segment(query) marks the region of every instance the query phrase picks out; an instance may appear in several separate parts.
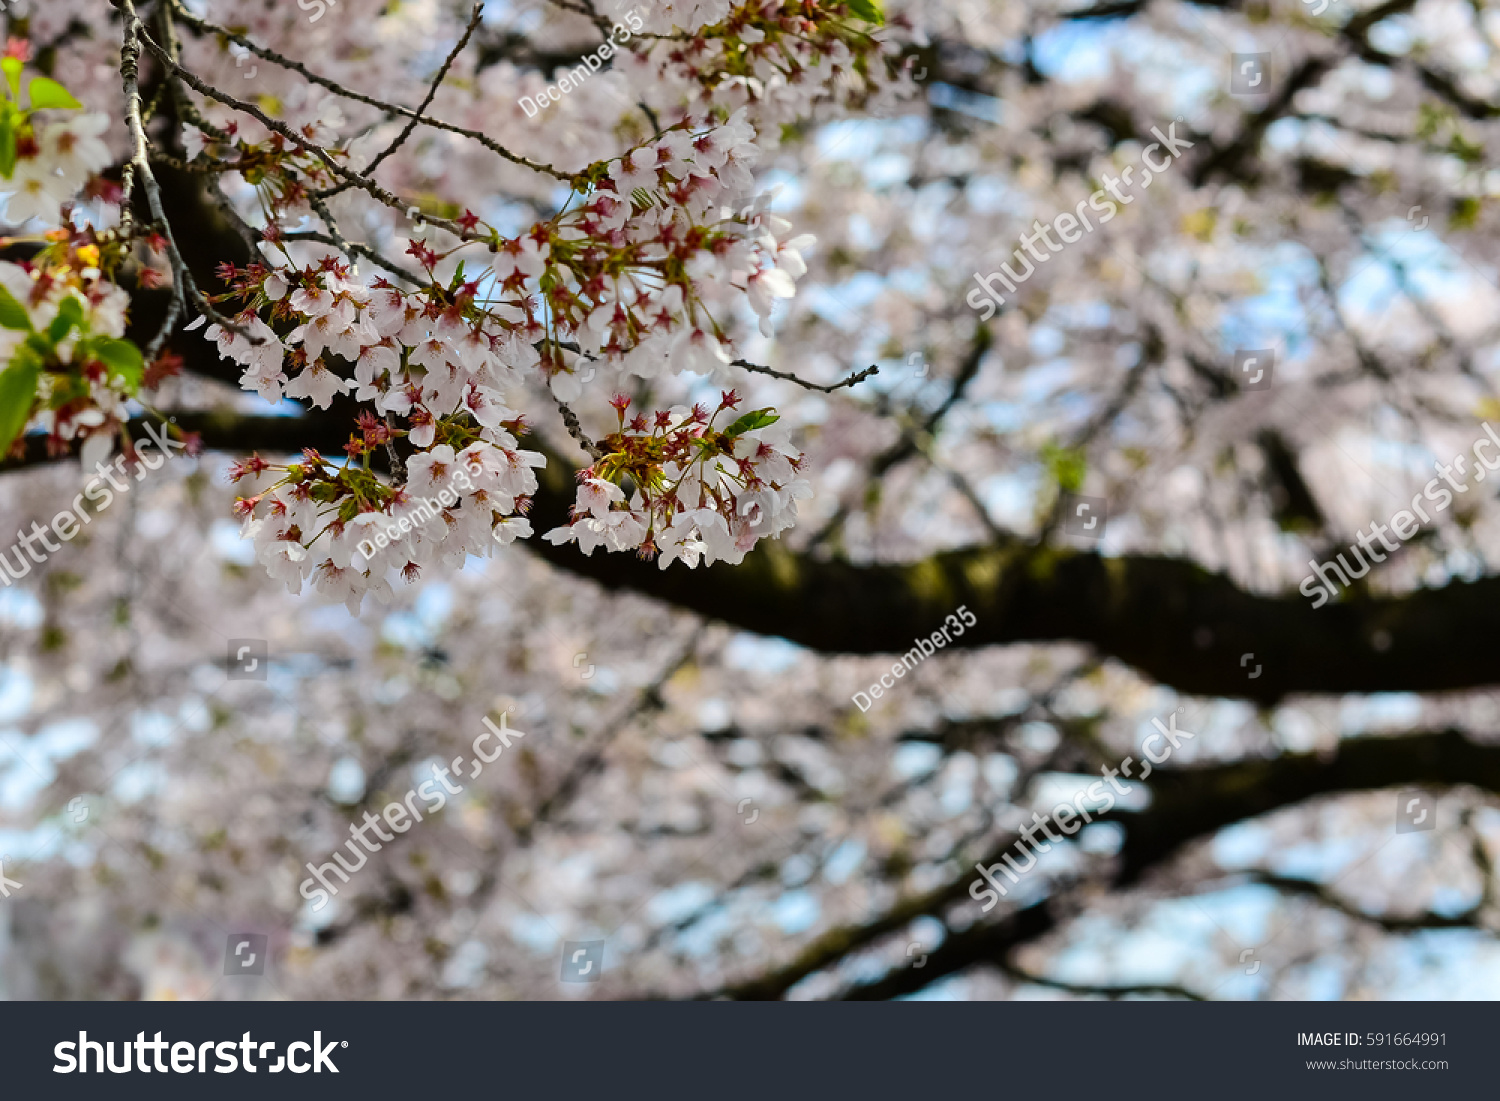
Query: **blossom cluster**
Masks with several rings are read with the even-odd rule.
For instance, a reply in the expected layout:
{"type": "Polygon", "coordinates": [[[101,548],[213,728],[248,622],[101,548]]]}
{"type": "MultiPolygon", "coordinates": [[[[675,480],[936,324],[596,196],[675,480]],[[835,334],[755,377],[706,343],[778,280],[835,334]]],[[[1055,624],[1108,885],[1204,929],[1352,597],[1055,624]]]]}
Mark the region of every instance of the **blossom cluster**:
{"type": "MultiPolygon", "coordinates": [[[[738,116],[710,130],[676,129],[598,169],[595,186],[575,207],[507,242],[471,215],[461,220],[465,238],[446,256],[418,240],[408,249],[429,282],[408,291],[381,277],[365,280],[337,254],[297,267],[274,229],[265,235],[278,264],[260,263],[221,272],[244,309],[205,330],[222,354],[243,367],[241,385],[272,401],[292,396],[326,408],[342,393],[370,406],[347,450],[354,461],[400,438],[414,450],[397,500],[354,491],[356,513],[314,526],[290,510],[297,500],[274,492],[267,500],[277,532],[257,535],[257,549],[273,574],[297,587],[317,569],[317,587],[355,602],[364,591],[388,592],[377,562],[366,568],[349,558],[362,537],[361,514],[399,511],[424,492],[420,479],[431,465],[478,462],[500,480],[485,482],[477,504],[447,526],[460,531],[449,545],[469,552],[476,538],[510,540],[531,530],[513,511],[536,487],[531,468],[542,456],[519,450],[514,434],[526,426],[513,407],[526,377],[545,381],[558,401],[573,401],[583,392],[579,368],[590,357],[650,379],[665,370],[704,373],[726,367],[732,347],[708,306],[738,293],[766,320],[776,299],[792,296],[810,237],[786,237],[791,225],[767,212],[764,199],[735,214],[722,200],[738,201],[752,184],[753,132],[738,116]],[[435,274],[440,261],[489,240],[488,267],[444,285],[435,274]],[[329,533],[326,556],[308,537],[329,533]]],[[[753,474],[754,453],[693,509],[725,507],[721,529],[746,546],[785,525],[788,479],[771,450],[763,458],[778,468],[770,482],[753,474]],[[775,481],[761,519],[735,514],[726,479],[736,479],[756,493],[775,481]]],[[[695,565],[706,546],[709,561],[744,554],[718,540],[719,530],[666,525],[671,554],[695,565]]],[[[427,560],[419,554],[393,564],[409,577],[427,560]]],[[[256,524],[258,497],[246,505],[246,517],[256,524]]],[[[648,523],[631,550],[656,531],[648,523]]],[[[419,548],[433,542],[425,534],[410,541],[419,548]]],[[[346,486],[333,499],[351,499],[346,486]]]]}
{"type": "MultiPolygon", "coordinates": [[[[787,237],[791,224],[769,213],[766,198],[733,213],[753,185],[754,135],[740,112],[720,126],[699,130],[677,129],[585,174],[595,182],[574,207],[508,241],[471,214],[457,220],[466,239],[445,254],[415,240],[407,250],[426,270],[429,283],[408,292],[379,277],[363,283],[339,257],[298,269],[283,247],[279,266],[260,264],[224,273],[250,308],[235,320],[240,332],[216,324],[207,330],[224,355],[245,367],[244,385],[269,398],[306,397],[321,407],[347,389],[384,411],[426,419],[465,403],[472,410],[499,399],[494,388],[513,384],[518,373],[538,368],[559,400],[572,401],[582,392],[576,373],[582,356],[598,358],[647,379],[665,368],[703,373],[730,363],[730,341],[710,311],[738,287],[761,318],[768,318],[775,299],[793,296],[810,236],[787,237]],[[446,288],[435,281],[436,264],[478,243],[488,244],[488,272],[446,288]],[[353,381],[333,376],[323,358],[325,351],[357,365],[353,381]],[[295,326],[282,337],[256,312],[262,308],[295,326]]],[[[273,227],[265,235],[274,246],[280,239],[273,227]]]]}
{"type": "Polygon", "coordinates": [[[125,401],[143,384],[142,354],[124,338],[128,295],[111,280],[124,251],[122,242],[64,222],[63,204],[75,200],[112,157],[100,138],[108,119],[100,114],[78,114],[42,125],[37,112],[75,111],[81,106],[62,85],[48,76],[33,76],[23,85],[25,44],[12,42],[0,62],[0,198],[5,222],[18,226],[37,219],[44,224],[39,250],[22,263],[0,263],[0,455],[15,447],[28,426],[45,428],[52,450],[64,450],[69,440],[83,438],[86,463],[106,457],[114,430],[126,417],[125,401]]]}
{"type": "MultiPolygon", "coordinates": [[[[180,69],[168,68],[185,167],[222,186],[211,188],[261,239],[255,261],[219,268],[225,293],[203,300],[190,284],[178,301],[191,302],[221,356],[239,365],[241,385],[269,401],[296,399],[318,408],[356,406],[357,428],[338,463],[309,450],[302,461],[274,468],[257,457],[239,476],[276,471],[275,483],[238,505],[267,569],[296,590],[306,581],[356,606],[365,591],[386,595],[390,572],[413,576],[423,565],[531,534],[524,516],[542,456],[520,448],[528,391],[540,388],[561,404],[578,401],[597,369],[651,383],[679,374],[723,376],[736,360],[733,326],[748,313],[769,337],[774,303],[794,296],[812,238],[770,212],[772,195],[757,194],[756,161],[782,130],[821,103],[847,106],[891,86],[894,45],[870,33],[883,20],[874,0],[696,0],[653,7],[628,47],[613,47],[615,71],[637,90],[652,136],[567,172],[514,155],[468,129],[446,127],[566,186],[536,208],[546,216],[523,231],[491,225],[493,204],[473,201],[491,220],[418,183],[434,178],[404,151],[373,173],[420,126],[408,126],[372,161],[375,120],[361,112],[383,104],[298,68],[309,82],[287,87],[285,67],[265,65],[274,90],[241,101],[180,69]],[[425,496],[431,469],[474,468],[473,489],[440,503],[443,523],[401,524],[425,496]],[[337,224],[357,211],[368,233],[351,247],[337,224]],[[388,534],[374,555],[355,552],[375,527],[388,534]],[[421,213],[395,190],[423,194],[421,213]],[[372,455],[390,474],[371,472],[372,455]]],[[[675,409],[610,436],[590,478],[622,495],[602,510],[590,498],[570,538],[668,561],[737,561],[756,541],[789,525],[807,484],[794,476],[800,457],[765,409],[720,430],[706,411],[675,409]]],[[[62,185],[78,188],[110,158],[99,122],[85,118],[32,135],[28,119],[52,86],[33,80],[29,108],[11,79],[20,168],[9,210],[66,217],[62,185]]],[[[48,424],[59,437],[122,417],[129,388],[93,400],[95,411],[61,405],[48,424]]],[[[242,38],[184,9],[176,13],[192,30],[181,56],[196,68],[212,35],[233,39],[237,71],[249,55],[242,38]]],[[[130,225],[99,263],[106,284],[130,247],[157,229],[130,225]]],[[[94,239],[68,228],[56,247],[78,256],[94,239]]],[[[451,105],[443,66],[432,113],[451,105]]],[[[154,68],[177,65],[148,40],[154,68]]],[[[462,61],[450,73],[460,85],[473,74],[462,61]]],[[[627,144],[642,132],[638,124],[615,131],[627,144]]],[[[96,331],[123,332],[119,317],[96,331]]]]}
{"type": "MultiPolygon", "coordinates": [[[[320,594],[345,603],[357,615],[366,592],[385,602],[391,598],[390,576],[396,572],[410,582],[430,563],[460,566],[469,555],[486,556],[496,547],[532,533],[523,515],[537,486],[535,470],[546,462],[541,454],[520,449],[511,435],[500,430],[457,451],[446,441],[413,457],[407,465],[407,480],[395,489],[384,484],[365,466],[336,466],[315,451],[305,450],[301,461],[277,467],[256,456],[236,463],[230,476],[236,481],[270,471],[280,474],[275,482],[252,497],[240,499],[236,507],[261,564],[295,595],[309,579],[320,594]]],[[[367,423],[366,434],[379,431],[367,423]]]]}
{"type": "Polygon", "coordinates": [[[695,120],[747,108],[766,145],[774,145],[781,127],[810,116],[821,106],[876,107],[911,93],[913,85],[900,60],[904,26],[890,27],[892,32],[877,38],[868,24],[884,22],[878,8],[868,0],[846,5],[814,5],[795,0],[749,0],[744,4],[668,2],[653,8],[647,29],[656,33],[632,52],[623,52],[622,67],[648,100],[669,118],[695,120]],[[688,31],[674,33],[674,25],[688,31]]]}
{"type": "Polygon", "coordinates": [[[602,441],[604,456],[581,473],[571,523],[547,532],[544,538],[556,544],[575,541],[586,555],[599,546],[618,551],[635,549],[644,559],[655,557],[661,569],[678,559],[690,566],[724,561],[737,565],[761,538],[774,538],[796,521],[796,499],[812,496],[809,482],[797,476],[803,457],[776,426],[779,418],[766,409],[750,411],[719,430],[713,426],[718,416],[740,405],[738,394],[724,392],[717,409],[680,407],[625,419],[631,400],[620,394],[612,402],[618,413],[619,431],[602,441]]]}
{"type": "Polygon", "coordinates": [[[114,430],[129,417],[124,403],[147,379],[140,351],[124,337],[128,293],[101,275],[99,246],[70,239],[65,231],[54,232],[55,243],[31,261],[21,264],[0,261],[0,361],[7,365],[0,375],[0,453],[19,443],[19,437],[28,424],[46,429],[53,451],[65,450],[68,440],[84,439],[84,461],[89,465],[109,455],[114,430]]]}
{"type": "Polygon", "coordinates": [[[36,218],[48,226],[57,226],[62,220],[62,205],[75,198],[95,174],[111,162],[110,150],[100,137],[108,127],[108,117],[101,113],[75,114],[70,117],[41,124],[36,112],[77,111],[82,106],[61,83],[45,75],[34,75],[27,81],[24,98],[21,91],[25,60],[29,50],[24,42],[12,41],[0,63],[5,78],[0,90],[5,96],[0,102],[0,191],[5,222],[18,226],[36,218]]]}

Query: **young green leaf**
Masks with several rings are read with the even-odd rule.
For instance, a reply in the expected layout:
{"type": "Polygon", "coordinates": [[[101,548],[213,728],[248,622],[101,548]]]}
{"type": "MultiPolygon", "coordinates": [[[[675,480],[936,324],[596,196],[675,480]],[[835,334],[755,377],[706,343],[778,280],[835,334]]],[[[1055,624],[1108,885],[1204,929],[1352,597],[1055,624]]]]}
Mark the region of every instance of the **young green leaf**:
{"type": "Polygon", "coordinates": [[[1063,448],[1049,442],[1042,448],[1041,457],[1062,490],[1075,493],[1082,487],[1087,471],[1087,462],[1085,453],[1080,450],[1063,448]]]}
{"type": "Polygon", "coordinates": [[[30,110],[47,109],[80,109],[83,105],[77,100],[58,82],[50,78],[42,76],[33,78],[28,85],[28,97],[30,110]]]}
{"type": "Polygon", "coordinates": [[[94,358],[108,366],[111,380],[120,385],[129,393],[134,394],[139,387],[144,371],[143,357],[139,349],[130,341],[105,336],[94,338],[89,345],[89,350],[94,358]]]}
{"type": "Polygon", "coordinates": [[[0,112],[0,177],[8,179],[12,176],[18,159],[17,134],[13,109],[7,104],[0,112]]]}
{"type": "Polygon", "coordinates": [[[24,64],[19,58],[7,57],[0,61],[0,69],[4,72],[12,97],[18,97],[20,89],[20,77],[24,64]]]}
{"type": "Polygon", "coordinates": [[[29,316],[21,303],[2,286],[0,286],[0,327],[21,331],[31,331],[32,326],[29,316]]]}
{"type": "Polygon", "coordinates": [[[81,301],[72,295],[63,300],[59,307],[57,315],[49,326],[47,332],[47,338],[54,346],[65,338],[74,327],[83,327],[83,311],[81,301]]]}
{"type": "Polygon", "coordinates": [[[852,13],[868,23],[879,25],[884,23],[884,16],[877,0],[846,0],[848,6],[852,13]]]}
{"type": "Polygon", "coordinates": [[[46,401],[46,408],[52,410],[60,409],[72,402],[89,398],[89,385],[80,375],[53,374],[51,379],[52,385],[46,401]]]}
{"type": "Polygon", "coordinates": [[[16,357],[12,365],[0,373],[0,455],[5,454],[27,423],[35,397],[37,384],[40,374],[40,364],[30,355],[16,357]]]}
{"type": "Polygon", "coordinates": [[[779,420],[779,416],[768,408],[749,412],[739,418],[725,430],[725,435],[731,437],[737,437],[749,431],[765,427],[779,420]]]}

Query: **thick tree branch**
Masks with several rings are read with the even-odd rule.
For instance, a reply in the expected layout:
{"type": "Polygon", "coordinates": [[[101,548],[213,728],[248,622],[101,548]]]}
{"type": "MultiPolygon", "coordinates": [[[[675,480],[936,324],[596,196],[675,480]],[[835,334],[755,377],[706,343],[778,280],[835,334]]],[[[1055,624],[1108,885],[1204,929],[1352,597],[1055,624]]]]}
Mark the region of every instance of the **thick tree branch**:
{"type": "MultiPolygon", "coordinates": [[[[858,565],[797,554],[780,540],[761,545],[738,566],[719,564],[707,569],[660,568],[629,555],[598,553],[588,558],[571,545],[554,545],[537,538],[523,544],[533,553],[611,590],[630,589],[756,633],[779,636],[824,653],[901,653],[939,629],[961,604],[978,618],[948,649],[1035,642],[1080,641],[1186,693],[1275,702],[1294,692],[1442,691],[1492,684],[1498,675],[1489,650],[1474,640],[1500,636],[1500,577],[1463,582],[1389,598],[1357,598],[1315,610],[1299,596],[1268,596],[1245,591],[1228,578],[1181,559],[1145,556],[1104,557],[1096,553],[1016,544],[939,553],[916,563],[858,565]]],[[[349,437],[352,419],[328,411],[299,418],[179,413],[182,426],[200,431],[208,448],[294,452],[306,444],[334,453],[349,437]]],[[[573,466],[551,452],[530,516],[538,533],[566,524],[576,488],[573,466]]]]}
{"type": "MultiPolygon", "coordinates": [[[[960,604],[978,618],[950,647],[962,649],[1026,642],[1080,641],[1184,692],[1274,702],[1296,692],[1442,691],[1495,683],[1496,673],[1487,648],[1474,641],[1500,635],[1500,578],[1461,582],[1391,598],[1369,599],[1356,590],[1344,601],[1315,610],[1301,596],[1255,594],[1186,560],[1140,555],[1105,557],[1091,552],[1010,542],[945,552],[915,563],[859,565],[796,553],[780,540],[764,543],[739,566],[665,570],[620,553],[583,556],[573,544],[557,546],[536,538],[522,544],[556,565],[613,589],[630,589],[760,634],[777,635],[822,652],[900,653],[940,628],[960,604]]],[[[293,452],[308,444],[336,454],[354,426],[346,405],[296,418],[181,414],[184,427],[199,427],[209,448],[293,452]]],[[[246,245],[216,206],[203,200],[201,179],[163,167],[155,175],[167,207],[190,212],[196,232],[180,240],[184,263],[207,281],[223,259],[245,260],[246,245]]],[[[566,524],[576,489],[573,466],[554,455],[543,472],[531,518],[538,533],[566,524]]],[[[189,333],[175,342],[192,372],[238,387],[239,367],[218,357],[211,343],[189,333]]],[[[144,342],[160,323],[168,295],[145,291],[136,295],[130,335],[144,342]]],[[[984,347],[978,340],[953,389],[975,373],[984,347]]]]}

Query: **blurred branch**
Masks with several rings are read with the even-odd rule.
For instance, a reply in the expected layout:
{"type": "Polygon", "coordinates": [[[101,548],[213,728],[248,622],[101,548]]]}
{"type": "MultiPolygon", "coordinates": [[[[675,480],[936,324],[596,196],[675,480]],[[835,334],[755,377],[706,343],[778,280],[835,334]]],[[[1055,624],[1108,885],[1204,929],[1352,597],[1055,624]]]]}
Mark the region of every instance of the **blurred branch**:
{"type": "MultiPolygon", "coordinates": [[[[961,362],[943,402],[914,426],[904,429],[896,442],[871,459],[866,471],[866,483],[880,479],[886,472],[911,458],[920,456],[943,420],[964,394],[970,384],[977,376],[981,365],[993,341],[991,330],[982,323],[976,326],[967,354],[961,362]]],[[[840,505],[834,514],[808,542],[808,547],[816,547],[825,542],[840,530],[850,512],[848,505],[840,505]]],[[[981,514],[988,527],[989,516],[981,509],[981,514]]]]}
{"type": "Polygon", "coordinates": [[[1374,925],[1388,932],[1401,933],[1429,929],[1478,928],[1479,906],[1450,917],[1430,912],[1407,916],[1371,913],[1356,906],[1341,897],[1328,885],[1312,880],[1257,871],[1249,876],[1253,881],[1273,888],[1283,893],[1294,894],[1314,899],[1321,905],[1359,921],[1374,925]]]}
{"type": "Polygon", "coordinates": [[[1177,984],[1091,984],[1070,982],[1028,972],[1009,962],[1000,962],[999,967],[1002,972],[1017,982],[1042,986],[1073,994],[1102,996],[1112,1000],[1124,997],[1166,995],[1192,1001],[1207,1001],[1205,997],[1177,984]]]}
{"type": "MultiPolygon", "coordinates": [[[[1136,882],[1148,871],[1170,860],[1185,846],[1232,824],[1330,795],[1416,784],[1454,786],[1466,784],[1500,795],[1500,745],[1479,745],[1454,729],[1384,738],[1343,740],[1335,754],[1294,754],[1181,769],[1157,768],[1143,785],[1152,793],[1149,808],[1134,813],[1117,809],[1094,819],[1119,824],[1126,833],[1120,852],[1103,873],[1084,880],[1079,889],[1120,888],[1136,882]]],[[[1054,929],[1073,892],[1066,888],[1041,901],[950,933],[921,969],[902,968],[845,991],[840,997],[864,1000],[909,994],[974,965],[1002,960],[1009,951],[1054,929]]],[[[798,983],[925,915],[942,919],[954,903],[967,904],[969,885],[977,879],[971,863],[962,875],[947,884],[901,901],[868,922],[834,928],[818,936],[793,960],[758,977],[731,984],[704,996],[754,999],[779,998],[798,983]]],[[[1392,931],[1473,926],[1472,912],[1454,920],[1432,915],[1427,919],[1380,918],[1350,910],[1351,915],[1391,924],[1392,931]]],[[[1006,834],[995,841],[977,863],[990,867],[1017,844],[1020,835],[1006,834]]],[[[1314,894],[1321,886],[1301,879],[1274,885],[1314,894]]],[[[1390,826],[1397,824],[1392,800],[1390,826]]]]}

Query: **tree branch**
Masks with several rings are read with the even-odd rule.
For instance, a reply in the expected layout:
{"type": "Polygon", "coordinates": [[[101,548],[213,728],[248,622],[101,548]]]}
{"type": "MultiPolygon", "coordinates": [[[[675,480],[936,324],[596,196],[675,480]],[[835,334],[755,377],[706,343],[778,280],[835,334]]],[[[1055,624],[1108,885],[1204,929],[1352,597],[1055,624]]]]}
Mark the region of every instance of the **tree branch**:
{"type": "Polygon", "coordinates": [[[806,381],[793,374],[776,370],[769,367],[752,363],[742,359],[732,361],[732,365],[751,371],[793,383],[808,390],[826,393],[831,393],[843,388],[853,386],[878,373],[878,365],[871,365],[833,384],[819,384],[806,381]]]}
{"type": "MultiPolygon", "coordinates": [[[[582,555],[575,546],[534,539],[523,543],[532,553],[611,590],[629,589],[756,633],[782,637],[822,653],[901,653],[941,628],[961,604],[977,618],[948,648],[961,650],[1029,642],[1083,642],[1186,694],[1252,699],[1269,705],[1295,692],[1441,691],[1493,684],[1497,674],[1489,651],[1472,640],[1500,636],[1500,578],[1460,581],[1395,597],[1354,599],[1315,610],[1300,597],[1253,594],[1187,560],[1139,555],[1108,557],[1089,552],[1015,544],[941,552],[915,563],[858,565],[796,553],[780,540],[763,543],[737,566],[721,563],[705,569],[660,568],[625,554],[582,555]]],[[[228,450],[299,450],[303,445],[335,450],[347,441],[351,420],[325,411],[298,418],[179,413],[179,421],[202,428],[205,447],[228,450]]],[[[576,489],[573,466],[532,438],[527,445],[549,453],[530,515],[538,533],[567,524],[576,489]]]]}
{"type": "MultiPolygon", "coordinates": [[[[1324,796],[1414,784],[1449,786],[1468,784],[1500,795],[1500,745],[1480,745],[1454,729],[1388,738],[1365,738],[1343,741],[1335,755],[1294,754],[1185,769],[1157,769],[1144,785],[1151,793],[1150,807],[1140,812],[1113,811],[1094,819],[1118,823],[1125,831],[1125,843],[1102,884],[1097,876],[1081,887],[1126,887],[1173,857],[1182,847],[1237,822],[1287,808],[1324,796]]],[[[1008,951],[1051,932],[1071,907],[1072,890],[1064,888],[1038,902],[950,933],[920,969],[905,967],[845,991],[840,997],[856,1000],[884,999],[914,992],[978,963],[1003,962],[1008,951]]],[[[704,997],[777,999],[802,980],[925,915],[941,918],[949,907],[966,899],[975,875],[971,865],[952,882],[900,902],[869,922],[835,928],[820,935],[790,962],[756,978],[728,985],[704,997]]],[[[989,867],[1017,843],[1018,834],[1001,837],[977,862],[989,867]]],[[[1457,924],[1473,926],[1471,916],[1457,924]]],[[[1396,824],[1393,799],[1391,829],[1396,824]]]]}
{"type": "Polygon", "coordinates": [[[364,103],[389,113],[413,119],[419,118],[423,125],[457,134],[478,142],[510,162],[551,176],[563,182],[571,182],[569,174],[511,152],[480,131],[459,127],[431,117],[420,117],[420,112],[354,91],[314,72],[301,63],[257,44],[243,35],[193,15],[180,0],[173,0],[173,11],[179,19],[200,33],[220,36],[236,43],[256,56],[301,75],[309,81],[352,101],[364,103]]]}
{"type": "MultiPolygon", "coordinates": [[[[126,122],[131,136],[131,155],[125,171],[122,210],[128,208],[133,184],[139,181],[155,225],[162,235],[173,276],[172,296],[160,328],[144,346],[143,355],[148,362],[155,358],[184,310],[186,299],[213,321],[236,332],[244,332],[240,327],[222,316],[209,304],[199,290],[181,254],[163,207],[161,194],[148,157],[148,146],[139,85],[139,64],[142,41],[148,41],[132,0],[113,0],[125,20],[120,69],[124,93],[126,122]]],[[[157,47],[156,51],[171,65],[170,58],[157,47]]],[[[258,343],[260,338],[248,338],[258,343]]]]}
{"type": "Polygon", "coordinates": [[[1273,888],[1280,892],[1312,898],[1321,905],[1358,921],[1377,926],[1387,932],[1400,933],[1431,929],[1477,928],[1478,907],[1453,916],[1445,916],[1430,912],[1407,916],[1371,913],[1356,906],[1341,897],[1328,885],[1311,880],[1257,871],[1249,876],[1253,881],[1273,888]]]}
{"type": "MultiPolygon", "coordinates": [[[[459,40],[446,57],[430,84],[423,100],[398,135],[363,168],[362,174],[368,177],[373,175],[376,168],[405,143],[429,106],[446,77],[454,62],[467,45],[480,22],[484,8],[483,3],[476,3],[469,21],[459,40]]],[[[325,200],[339,194],[354,185],[347,181],[321,192],[319,198],[325,200]]]]}

